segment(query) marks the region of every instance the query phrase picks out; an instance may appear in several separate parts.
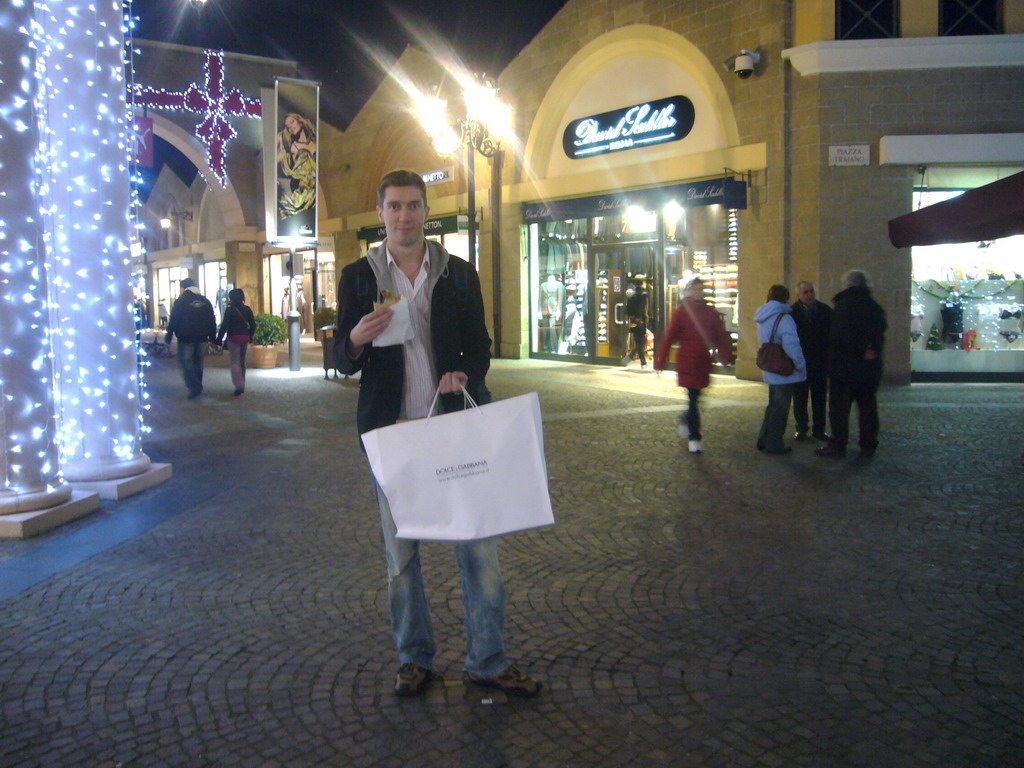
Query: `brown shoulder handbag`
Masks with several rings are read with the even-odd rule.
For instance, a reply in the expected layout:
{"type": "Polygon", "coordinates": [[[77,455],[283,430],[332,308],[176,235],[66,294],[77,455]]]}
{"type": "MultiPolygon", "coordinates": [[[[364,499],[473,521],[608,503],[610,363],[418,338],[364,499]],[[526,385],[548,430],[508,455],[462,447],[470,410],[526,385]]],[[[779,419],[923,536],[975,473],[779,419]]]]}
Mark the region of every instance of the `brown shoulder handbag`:
{"type": "Polygon", "coordinates": [[[790,375],[794,369],[793,362],[783,349],[782,345],[774,340],[778,326],[783,316],[783,312],[777,316],[768,341],[761,345],[756,356],[756,363],[759,368],[766,371],[784,376],[790,375]]]}

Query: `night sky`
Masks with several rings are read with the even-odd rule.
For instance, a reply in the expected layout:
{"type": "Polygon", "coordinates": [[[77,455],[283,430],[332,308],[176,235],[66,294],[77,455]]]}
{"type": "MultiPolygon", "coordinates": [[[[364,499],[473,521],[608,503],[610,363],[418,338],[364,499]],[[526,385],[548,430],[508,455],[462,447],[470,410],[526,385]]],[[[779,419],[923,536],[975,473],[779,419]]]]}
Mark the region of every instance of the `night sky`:
{"type": "Polygon", "coordinates": [[[437,39],[452,47],[469,70],[497,76],[568,0],[507,0],[503,2],[468,0],[395,0],[389,3],[370,0],[209,0],[205,6],[194,5],[187,0],[139,0],[133,4],[133,13],[139,20],[134,35],[141,38],[298,61],[302,69],[301,76],[321,82],[321,119],[344,129],[384,76],[367,49],[373,49],[395,60],[408,44],[437,39]]]}

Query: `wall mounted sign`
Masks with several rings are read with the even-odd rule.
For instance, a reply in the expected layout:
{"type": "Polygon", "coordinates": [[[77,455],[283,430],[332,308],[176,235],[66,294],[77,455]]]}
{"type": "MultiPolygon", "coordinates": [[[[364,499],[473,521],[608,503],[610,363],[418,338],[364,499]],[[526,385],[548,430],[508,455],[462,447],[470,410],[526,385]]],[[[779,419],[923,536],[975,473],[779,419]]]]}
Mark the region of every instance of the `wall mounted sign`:
{"type": "Polygon", "coordinates": [[[523,203],[522,210],[524,224],[546,221],[560,221],[597,216],[615,215],[634,205],[650,210],[660,209],[671,202],[683,206],[692,206],[717,204],[729,209],[743,209],[747,208],[746,183],[727,177],[650,189],[612,192],[596,196],[564,200],[529,203],[523,203]]]}
{"type": "Polygon", "coordinates": [[[829,166],[866,166],[870,165],[870,145],[829,145],[829,166]]]}
{"type": "Polygon", "coordinates": [[[450,168],[439,169],[422,174],[423,181],[427,186],[451,180],[452,176],[452,169],[450,168]]]}
{"type": "Polygon", "coordinates": [[[570,159],[579,159],[607,153],[651,146],[680,140],[689,134],[694,125],[695,113],[693,103],[685,96],[679,95],[574,120],[568,124],[563,134],[563,149],[570,159]]]}

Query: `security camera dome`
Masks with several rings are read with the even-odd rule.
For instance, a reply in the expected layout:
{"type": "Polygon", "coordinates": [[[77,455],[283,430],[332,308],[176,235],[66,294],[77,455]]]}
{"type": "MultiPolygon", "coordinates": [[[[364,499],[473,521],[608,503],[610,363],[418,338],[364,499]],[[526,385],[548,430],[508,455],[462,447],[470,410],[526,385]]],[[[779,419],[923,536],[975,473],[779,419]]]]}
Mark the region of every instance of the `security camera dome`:
{"type": "Polygon", "coordinates": [[[747,79],[753,74],[754,68],[754,57],[748,53],[742,53],[736,57],[734,65],[734,70],[738,77],[742,79],[747,79]]]}

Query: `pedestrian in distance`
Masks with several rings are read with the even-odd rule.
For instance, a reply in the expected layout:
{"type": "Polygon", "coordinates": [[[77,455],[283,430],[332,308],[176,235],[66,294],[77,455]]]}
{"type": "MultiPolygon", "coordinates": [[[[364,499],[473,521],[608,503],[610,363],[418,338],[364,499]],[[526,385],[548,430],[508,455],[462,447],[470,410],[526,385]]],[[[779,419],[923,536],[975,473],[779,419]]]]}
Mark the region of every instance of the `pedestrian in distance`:
{"type": "Polygon", "coordinates": [[[647,330],[650,323],[649,310],[649,293],[643,279],[634,280],[633,293],[628,297],[625,307],[625,311],[629,327],[629,332],[632,338],[632,349],[625,360],[626,364],[636,356],[639,360],[642,368],[646,368],[647,364],[646,350],[647,342],[647,330]]]}
{"type": "Polygon", "coordinates": [[[762,345],[771,339],[780,344],[794,365],[792,373],[785,375],[764,370],[761,375],[769,388],[769,399],[756,443],[758,450],[775,455],[790,453],[792,449],[784,444],[784,436],[795,385],[806,379],[806,366],[791,308],[787,303],[790,297],[789,289],[782,285],[772,285],[768,292],[767,302],[755,311],[754,318],[757,325],[758,343],[762,345]]]}
{"type": "Polygon", "coordinates": [[[181,293],[172,307],[166,333],[165,342],[170,344],[174,335],[178,338],[177,355],[190,399],[198,397],[203,392],[203,374],[204,360],[208,343],[216,341],[217,327],[214,312],[211,302],[201,294],[192,278],[186,278],[181,281],[181,293]]]}
{"type": "MultiPolygon", "coordinates": [[[[425,418],[438,388],[444,413],[463,408],[462,386],[473,396],[486,395],[485,377],[489,367],[491,341],[486,328],[479,278],[470,262],[451,257],[441,245],[425,239],[424,225],[428,210],[426,187],[419,173],[399,169],[384,175],[378,187],[378,214],[385,226],[386,238],[382,244],[342,270],[339,286],[339,319],[334,351],[337,370],[348,376],[361,371],[356,423],[360,434],[405,419],[425,418]],[[400,344],[378,346],[373,343],[390,325],[394,312],[382,299],[405,299],[409,306],[413,338],[400,344]]],[[[505,591],[498,558],[498,536],[453,545],[462,577],[467,649],[464,675],[466,682],[520,696],[536,695],[542,684],[510,664],[504,644],[505,591]]],[[[419,541],[398,539],[387,497],[374,479],[373,484],[381,519],[389,581],[388,588],[392,630],[400,661],[394,691],[401,696],[421,695],[431,683],[436,646],[421,569],[419,541]]]]}
{"type": "Polygon", "coordinates": [[[666,328],[655,356],[654,369],[659,372],[666,369],[671,348],[677,346],[676,367],[678,386],[686,388],[688,395],[688,409],[677,418],[680,438],[688,441],[689,453],[702,453],[703,440],[699,401],[702,390],[709,386],[713,360],[710,352],[717,348],[719,360],[727,365],[733,362],[730,342],[720,314],[704,300],[704,281],[695,277],[685,287],[683,300],[674,311],[666,328]]]}
{"type": "Polygon", "coordinates": [[[228,303],[217,336],[217,343],[222,346],[226,343],[229,355],[231,375],[235,396],[242,395],[245,389],[247,348],[255,331],[256,326],[253,312],[245,303],[244,291],[238,287],[229,291],[227,297],[228,303]]]}
{"type": "Polygon", "coordinates": [[[790,305],[807,367],[807,377],[805,381],[795,383],[793,391],[793,412],[796,440],[806,440],[809,433],[815,439],[824,442],[828,439],[826,432],[828,375],[828,354],[832,313],[831,306],[816,299],[815,286],[811,281],[800,281],[797,286],[797,301],[790,305]],[[808,400],[810,400],[810,420],[808,416],[808,400]]]}
{"type": "Polygon", "coordinates": [[[844,458],[849,437],[849,421],[852,404],[856,402],[858,411],[860,457],[866,459],[874,457],[878,445],[879,419],[876,395],[882,376],[882,356],[887,325],[884,310],[872,296],[870,276],[862,270],[850,270],[843,278],[844,289],[834,297],[830,339],[829,388],[829,410],[831,434],[829,442],[815,451],[818,455],[831,458],[844,458]]]}

